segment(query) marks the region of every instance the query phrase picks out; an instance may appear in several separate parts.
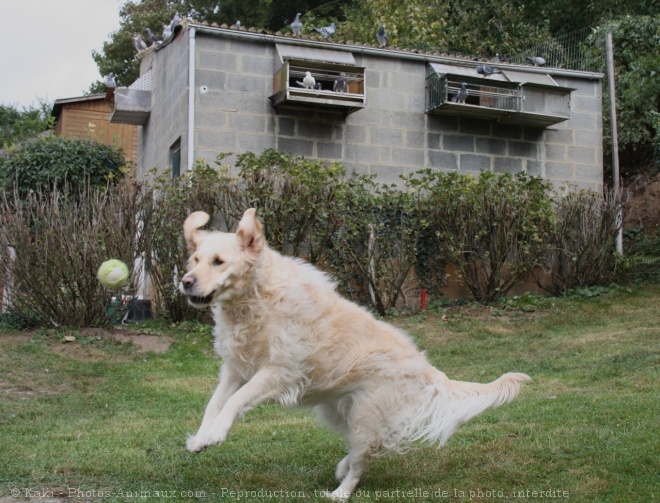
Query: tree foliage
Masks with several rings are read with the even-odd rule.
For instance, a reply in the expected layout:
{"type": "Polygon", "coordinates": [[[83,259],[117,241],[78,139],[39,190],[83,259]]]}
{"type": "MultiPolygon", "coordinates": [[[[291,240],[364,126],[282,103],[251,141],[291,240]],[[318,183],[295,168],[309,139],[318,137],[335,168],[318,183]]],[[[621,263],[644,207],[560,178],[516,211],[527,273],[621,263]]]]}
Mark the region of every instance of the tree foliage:
{"type": "Polygon", "coordinates": [[[497,53],[503,55],[517,52],[531,45],[547,40],[550,36],[544,25],[534,26],[527,20],[523,6],[515,6],[511,0],[488,0],[479,2],[472,0],[408,0],[401,2],[390,0],[365,0],[346,7],[345,12],[346,21],[340,26],[340,34],[344,39],[374,44],[377,28],[384,23],[390,43],[395,46],[425,50],[456,52],[474,55],[493,56],[497,53]]]}
{"type": "Polygon", "coordinates": [[[53,123],[51,116],[52,105],[46,101],[40,101],[39,106],[24,107],[19,111],[18,106],[6,105],[0,105],[0,147],[6,147],[34,136],[52,127],[53,123]]]}
{"type": "MultiPolygon", "coordinates": [[[[339,6],[347,1],[332,2],[330,6],[324,8],[325,0],[298,0],[294,2],[282,4],[267,0],[256,0],[252,2],[246,2],[242,0],[230,0],[219,3],[215,0],[128,0],[120,10],[120,28],[111,34],[110,40],[104,43],[101,52],[93,51],[92,55],[101,75],[114,74],[119,85],[128,86],[139,77],[139,62],[136,57],[133,38],[138,33],[146,41],[146,28],[149,27],[160,39],[164,24],[169,24],[176,12],[182,17],[188,17],[196,21],[232,25],[239,19],[243,26],[252,26],[275,31],[285,28],[292,22],[297,12],[313,11],[329,16],[335,16],[340,13],[339,6]]],[[[90,92],[100,92],[105,90],[104,83],[97,81],[91,85],[90,92]]]]}
{"type": "MultiPolygon", "coordinates": [[[[656,171],[660,170],[660,159],[658,147],[660,143],[660,133],[658,115],[660,108],[660,55],[658,48],[660,37],[660,15],[654,16],[625,16],[604,24],[596,29],[591,37],[594,44],[594,50],[598,50],[599,45],[594,42],[604,39],[608,32],[612,32],[614,48],[614,54],[619,152],[622,174],[628,176],[652,169],[656,171]]],[[[609,109],[609,100],[604,99],[604,134],[606,158],[610,163],[611,139],[611,125],[609,109]]]]}
{"type": "Polygon", "coordinates": [[[587,0],[579,2],[572,0],[515,0],[518,6],[524,5],[528,21],[533,24],[538,25],[548,21],[550,31],[554,35],[568,34],[586,27],[594,27],[605,21],[624,16],[639,16],[660,14],[660,3],[655,0],[587,0]]]}

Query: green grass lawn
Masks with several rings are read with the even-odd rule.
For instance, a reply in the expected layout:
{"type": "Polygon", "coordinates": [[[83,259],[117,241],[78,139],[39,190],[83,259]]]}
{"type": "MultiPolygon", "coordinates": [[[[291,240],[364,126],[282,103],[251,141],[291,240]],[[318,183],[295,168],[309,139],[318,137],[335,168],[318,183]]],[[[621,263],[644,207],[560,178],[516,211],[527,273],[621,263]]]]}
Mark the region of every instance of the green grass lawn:
{"type": "MultiPolygon", "coordinates": [[[[523,371],[534,378],[513,403],[488,412],[468,423],[441,450],[424,444],[406,454],[379,458],[362,480],[352,501],[573,501],[660,502],[660,400],[658,370],[660,350],[660,285],[613,290],[593,298],[544,299],[526,296],[492,308],[469,306],[434,309],[425,313],[390,320],[409,332],[437,367],[454,379],[488,382],[508,371],[523,371]]],[[[216,381],[220,362],[212,353],[209,328],[191,324],[174,327],[146,326],[145,331],[175,338],[167,353],[141,353],[133,345],[119,343],[104,332],[0,332],[0,502],[13,494],[34,501],[43,496],[65,497],[69,501],[284,501],[321,500],[315,491],[335,488],[334,467],[345,453],[341,440],[321,427],[309,411],[290,411],[274,405],[259,406],[234,426],[226,443],[195,455],[184,450],[185,435],[195,432],[216,381]],[[75,342],[62,343],[65,335],[75,335],[75,342]]]]}

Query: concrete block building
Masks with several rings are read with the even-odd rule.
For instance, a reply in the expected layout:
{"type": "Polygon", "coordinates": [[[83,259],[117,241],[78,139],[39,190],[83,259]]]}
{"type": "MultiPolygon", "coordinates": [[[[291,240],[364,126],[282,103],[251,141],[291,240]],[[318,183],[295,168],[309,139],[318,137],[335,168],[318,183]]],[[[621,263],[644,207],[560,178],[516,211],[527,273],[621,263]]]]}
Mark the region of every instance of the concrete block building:
{"type": "Polygon", "coordinates": [[[184,22],[173,37],[141,54],[141,78],[129,88],[116,89],[113,121],[140,124],[138,169],[143,175],[154,167],[177,174],[187,172],[199,158],[211,164],[220,153],[237,153],[249,151],[259,153],[270,148],[315,159],[341,161],[349,172],[376,174],[379,182],[398,182],[399,176],[427,168],[472,173],[485,170],[519,172],[545,177],[558,186],[568,182],[582,188],[601,190],[603,182],[601,86],[602,73],[501,63],[488,63],[442,55],[292,37],[256,31],[184,22]],[[310,88],[300,86],[308,71],[316,83],[310,88]],[[490,64],[496,70],[486,77],[476,67],[490,64]]]}

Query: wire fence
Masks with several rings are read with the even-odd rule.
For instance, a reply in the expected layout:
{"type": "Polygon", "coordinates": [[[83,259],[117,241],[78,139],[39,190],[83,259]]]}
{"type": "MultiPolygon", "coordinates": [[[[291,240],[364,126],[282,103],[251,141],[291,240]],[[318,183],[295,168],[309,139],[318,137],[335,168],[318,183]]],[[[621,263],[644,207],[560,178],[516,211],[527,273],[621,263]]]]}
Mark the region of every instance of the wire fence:
{"type": "Polygon", "coordinates": [[[581,71],[603,72],[605,68],[605,41],[595,37],[591,28],[585,28],[578,31],[559,36],[551,40],[532,46],[521,52],[511,56],[510,62],[517,64],[533,64],[537,66],[545,66],[555,68],[562,68],[581,71]]]}

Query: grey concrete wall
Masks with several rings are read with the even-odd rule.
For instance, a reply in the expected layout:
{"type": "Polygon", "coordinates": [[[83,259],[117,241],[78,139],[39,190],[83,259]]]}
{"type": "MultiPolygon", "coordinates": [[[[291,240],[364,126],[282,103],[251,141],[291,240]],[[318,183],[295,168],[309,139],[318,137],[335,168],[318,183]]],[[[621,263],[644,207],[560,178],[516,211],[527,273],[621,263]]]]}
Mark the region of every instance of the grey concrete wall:
{"type": "MultiPolygon", "coordinates": [[[[376,174],[381,182],[397,182],[400,175],[426,168],[474,173],[484,170],[518,172],[543,176],[559,186],[568,182],[583,188],[602,189],[602,142],[601,81],[566,76],[555,77],[559,84],[578,89],[572,93],[571,119],[546,129],[505,125],[485,120],[425,114],[426,62],[361,53],[357,47],[354,53],[358,65],[366,68],[366,107],[346,117],[340,114],[305,111],[275,110],[269,102],[275,68],[275,46],[272,40],[236,38],[224,31],[220,34],[198,32],[196,38],[195,105],[195,157],[212,164],[220,152],[259,152],[271,148],[308,157],[342,162],[349,172],[376,174]]],[[[146,130],[150,135],[142,145],[158,144],[157,151],[145,157],[146,164],[165,165],[163,157],[175,135],[185,132],[184,105],[163,111],[171,100],[178,104],[188,80],[182,82],[184,55],[183,44],[173,44],[156,53],[152,117],[146,130]],[[162,58],[161,53],[174,53],[162,58]]],[[[234,155],[226,161],[233,163],[234,155]]]]}
{"type": "Polygon", "coordinates": [[[150,49],[141,60],[141,76],[151,69],[152,73],[152,86],[151,113],[147,122],[141,129],[139,136],[139,159],[138,163],[139,173],[144,177],[153,167],[162,170],[171,169],[170,158],[170,148],[180,137],[181,141],[181,172],[185,171],[185,164],[187,156],[188,114],[188,47],[187,32],[183,31],[177,37],[160,50],[156,51],[150,49]]]}

